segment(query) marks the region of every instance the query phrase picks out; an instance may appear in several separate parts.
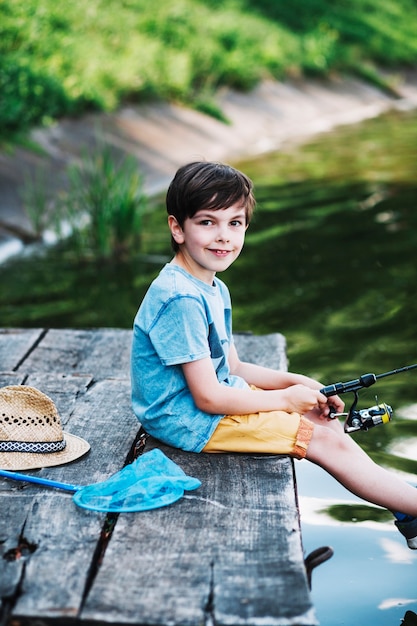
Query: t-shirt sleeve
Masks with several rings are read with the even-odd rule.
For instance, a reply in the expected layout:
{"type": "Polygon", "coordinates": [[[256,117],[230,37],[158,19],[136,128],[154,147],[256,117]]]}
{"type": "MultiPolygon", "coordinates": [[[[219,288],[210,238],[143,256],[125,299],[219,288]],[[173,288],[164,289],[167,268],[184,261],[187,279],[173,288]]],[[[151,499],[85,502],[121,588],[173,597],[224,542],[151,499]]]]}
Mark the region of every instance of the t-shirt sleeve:
{"type": "Polygon", "coordinates": [[[174,298],[167,302],[155,320],[153,325],[149,332],[149,336],[156,352],[164,365],[174,365],[202,359],[211,356],[208,341],[208,323],[205,308],[202,302],[193,296],[182,296],[174,298]]]}

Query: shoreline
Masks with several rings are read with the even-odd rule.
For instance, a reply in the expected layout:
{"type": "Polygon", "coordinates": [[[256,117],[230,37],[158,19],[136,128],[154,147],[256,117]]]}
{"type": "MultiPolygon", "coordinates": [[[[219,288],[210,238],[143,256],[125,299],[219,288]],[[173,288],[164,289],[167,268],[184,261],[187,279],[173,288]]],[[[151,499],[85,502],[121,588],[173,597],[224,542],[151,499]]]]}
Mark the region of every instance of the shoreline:
{"type": "Polygon", "coordinates": [[[80,160],[87,149],[93,147],[98,137],[113,149],[122,154],[134,156],[144,177],[144,192],[151,196],[163,191],[180,165],[193,160],[211,160],[235,163],[242,160],[282,149],[287,145],[306,142],[313,136],[343,125],[354,124],[380,115],[390,110],[409,110],[417,108],[417,70],[403,76],[402,83],[397,89],[398,96],[389,95],[362,81],[351,77],[323,80],[304,80],[280,82],[266,81],[249,93],[239,93],[224,89],[217,95],[217,102],[230,123],[226,124],[199,112],[175,104],[159,103],[124,107],[113,114],[91,114],[78,119],[64,119],[49,128],[32,130],[30,140],[40,148],[37,152],[17,146],[11,151],[0,153],[0,263],[25,249],[24,239],[32,234],[30,222],[25,213],[22,198],[22,189],[26,181],[42,175],[41,181],[46,185],[49,199],[65,186],[65,173],[68,166],[80,160]]]}

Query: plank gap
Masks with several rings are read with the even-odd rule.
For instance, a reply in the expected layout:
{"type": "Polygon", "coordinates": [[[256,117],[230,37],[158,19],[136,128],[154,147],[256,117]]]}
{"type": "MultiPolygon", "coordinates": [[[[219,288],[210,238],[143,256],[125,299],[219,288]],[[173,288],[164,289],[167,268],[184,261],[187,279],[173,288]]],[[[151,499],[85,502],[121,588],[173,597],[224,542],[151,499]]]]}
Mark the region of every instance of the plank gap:
{"type": "Polygon", "coordinates": [[[207,603],[205,609],[205,626],[215,626],[215,604],[214,600],[215,596],[214,591],[215,587],[214,582],[214,561],[210,561],[210,580],[209,593],[207,603]]]}
{"type": "Polygon", "coordinates": [[[37,339],[35,339],[33,343],[30,347],[13,368],[12,371],[17,371],[30,355],[38,346],[44,338],[48,332],[48,329],[43,329],[37,339]]]}
{"type": "MultiPolygon", "coordinates": [[[[84,605],[91,589],[104,558],[108,546],[119,517],[119,513],[108,512],[106,515],[96,548],[93,555],[80,605],[79,615],[81,615],[84,605]]],[[[124,462],[123,467],[131,463],[143,453],[148,437],[141,425],[138,431],[124,462]]]]}

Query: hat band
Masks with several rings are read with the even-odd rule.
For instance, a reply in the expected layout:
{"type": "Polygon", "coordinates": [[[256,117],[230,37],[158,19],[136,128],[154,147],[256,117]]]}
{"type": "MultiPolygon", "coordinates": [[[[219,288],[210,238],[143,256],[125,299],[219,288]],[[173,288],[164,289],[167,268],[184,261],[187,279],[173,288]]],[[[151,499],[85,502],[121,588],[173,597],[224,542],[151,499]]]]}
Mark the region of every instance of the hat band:
{"type": "Polygon", "coordinates": [[[52,453],[59,452],[65,449],[66,445],[65,439],[60,441],[52,442],[32,442],[12,441],[0,442],[0,452],[10,452],[33,453],[52,453]]]}

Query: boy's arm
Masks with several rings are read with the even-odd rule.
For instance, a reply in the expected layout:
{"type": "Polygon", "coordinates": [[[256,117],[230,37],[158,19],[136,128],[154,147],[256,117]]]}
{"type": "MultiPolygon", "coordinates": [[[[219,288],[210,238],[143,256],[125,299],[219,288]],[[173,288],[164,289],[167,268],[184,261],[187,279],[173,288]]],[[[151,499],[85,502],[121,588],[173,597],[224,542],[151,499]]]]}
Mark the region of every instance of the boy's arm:
{"type": "MultiPolygon", "coordinates": [[[[254,391],[250,389],[233,388],[219,383],[211,359],[208,357],[197,361],[193,361],[182,365],[183,370],[189,389],[198,408],[203,411],[210,414],[245,414],[263,411],[282,410],[290,413],[295,412],[304,414],[313,409],[318,408],[323,416],[328,412],[327,398],[317,390],[295,381],[285,388],[254,391]]],[[[259,368],[268,372],[268,368],[259,368]]]]}
{"type": "MultiPolygon", "coordinates": [[[[239,376],[244,379],[247,383],[265,390],[284,389],[294,385],[304,385],[317,391],[323,388],[323,384],[313,379],[303,375],[290,372],[284,372],[246,362],[240,361],[235,345],[231,345],[229,355],[229,365],[231,373],[239,376]]],[[[337,396],[333,396],[330,403],[333,412],[341,413],[344,409],[344,402],[337,396]]]]}
{"type": "Polygon", "coordinates": [[[246,362],[240,361],[235,346],[231,345],[229,355],[229,367],[232,374],[239,376],[244,379],[247,383],[265,390],[282,389],[286,388],[292,385],[301,384],[316,390],[323,388],[323,385],[317,381],[302,375],[289,372],[285,372],[269,368],[246,362]]]}

